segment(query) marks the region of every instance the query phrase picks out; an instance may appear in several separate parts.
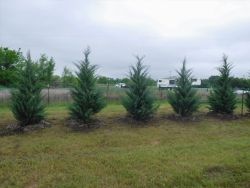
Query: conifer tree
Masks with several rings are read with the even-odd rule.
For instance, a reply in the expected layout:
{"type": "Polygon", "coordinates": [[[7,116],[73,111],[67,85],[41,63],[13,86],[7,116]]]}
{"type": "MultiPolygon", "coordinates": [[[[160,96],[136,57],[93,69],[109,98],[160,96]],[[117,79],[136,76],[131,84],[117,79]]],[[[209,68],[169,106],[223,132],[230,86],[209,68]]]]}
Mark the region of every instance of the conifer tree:
{"type": "Polygon", "coordinates": [[[209,109],[213,112],[215,113],[228,114],[232,114],[234,110],[236,107],[236,96],[233,91],[231,84],[230,72],[232,68],[232,64],[228,63],[228,58],[225,54],[223,57],[223,62],[222,66],[217,69],[220,73],[220,75],[208,98],[209,105],[210,105],[209,109]]]}
{"type": "Polygon", "coordinates": [[[129,87],[127,93],[126,91],[127,96],[123,99],[122,103],[125,108],[130,116],[134,119],[140,121],[144,121],[150,119],[156,111],[158,107],[159,106],[155,104],[155,100],[148,88],[148,73],[146,67],[142,64],[143,57],[140,57],[136,56],[137,61],[136,65],[131,67],[131,69],[129,73],[129,76],[130,80],[128,86],[129,87]]]}
{"type": "Polygon", "coordinates": [[[11,109],[14,115],[14,116],[19,122],[21,126],[25,126],[27,125],[39,123],[40,121],[44,119],[45,116],[44,109],[45,108],[43,104],[41,95],[42,85],[40,82],[40,78],[36,72],[35,65],[31,58],[29,51],[28,53],[24,63],[24,67],[20,70],[18,77],[19,79],[16,88],[12,93],[12,98],[11,109]]]}
{"type": "Polygon", "coordinates": [[[196,92],[197,91],[192,88],[192,73],[190,69],[186,69],[186,60],[184,59],[182,66],[182,67],[179,72],[177,70],[178,76],[176,84],[177,85],[176,89],[175,87],[173,92],[169,92],[168,95],[168,101],[172,107],[175,112],[176,113],[182,117],[186,117],[192,115],[193,113],[194,112],[198,110],[199,105],[200,101],[198,96],[197,96],[196,92]]]}
{"type": "Polygon", "coordinates": [[[246,93],[246,95],[245,104],[247,108],[249,113],[250,113],[250,93],[246,93]]]}
{"type": "Polygon", "coordinates": [[[73,100],[73,104],[70,107],[70,114],[72,118],[76,120],[84,123],[88,123],[91,121],[91,117],[95,114],[99,112],[105,105],[104,97],[103,97],[101,92],[97,89],[96,84],[96,77],[95,72],[98,66],[94,65],[90,65],[89,58],[90,50],[88,47],[84,52],[84,60],[80,61],[78,65],[77,63],[76,65],[78,69],[78,72],[76,72],[77,78],[77,84],[73,86],[73,88],[71,91],[72,96],[73,100]]]}

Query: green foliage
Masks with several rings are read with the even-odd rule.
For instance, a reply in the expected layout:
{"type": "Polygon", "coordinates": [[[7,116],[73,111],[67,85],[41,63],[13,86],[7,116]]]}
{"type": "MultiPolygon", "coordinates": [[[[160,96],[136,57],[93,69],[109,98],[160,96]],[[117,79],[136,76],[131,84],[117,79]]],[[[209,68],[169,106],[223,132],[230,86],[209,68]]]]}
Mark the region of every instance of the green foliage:
{"type": "Polygon", "coordinates": [[[136,56],[137,61],[136,66],[132,66],[130,72],[130,81],[128,85],[129,87],[127,93],[126,91],[127,96],[123,99],[122,103],[131,117],[136,120],[143,121],[148,119],[151,118],[156,111],[158,107],[155,103],[154,104],[155,100],[153,97],[151,93],[148,89],[148,75],[147,70],[143,64],[142,62],[143,58],[136,56]]]}
{"type": "Polygon", "coordinates": [[[150,77],[146,78],[148,79],[148,85],[151,86],[156,86],[156,80],[155,80],[150,77]]]}
{"type": "Polygon", "coordinates": [[[207,79],[202,79],[201,82],[201,86],[200,84],[199,88],[209,88],[210,87],[209,80],[207,79]]]}
{"type": "Polygon", "coordinates": [[[219,76],[215,75],[214,76],[210,76],[208,80],[209,81],[209,85],[210,87],[214,87],[217,83],[219,79],[219,76]]]}
{"type": "MultiPolygon", "coordinates": [[[[24,66],[26,66],[22,54],[19,48],[19,51],[11,50],[7,48],[0,48],[0,85],[9,86],[15,85],[18,81],[18,71],[23,69],[24,66]]],[[[38,75],[40,79],[40,81],[43,85],[43,87],[47,87],[51,85],[54,70],[55,64],[54,60],[51,56],[50,60],[45,54],[42,54],[38,61],[35,63],[33,63],[34,68],[36,69],[35,71],[38,75]]]]}
{"type": "Polygon", "coordinates": [[[40,78],[38,74],[36,72],[35,64],[32,62],[30,54],[28,52],[27,59],[25,59],[24,67],[23,68],[18,75],[19,81],[18,79],[17,88],[12,93],[12,100],[11,109],[14,115],[14,116],[19,122],[22,126],[24,126],[37,123],[44,119],[45,114],[44,113],[44,106],[42,102],[41,92],[42,86],[40,82],[40,78]]]}
{"type": "Polygon", "coordinates": [[[55,65],[55,62],[53,58],[51,57],[50,59],[44,54],[43,53],[36,64],[37,69],[36,71],[39,75],[41,82],[42,83],[44,87],[50,87],[51,83],[52,83],[52,79],[55,65]]]}
{"type": "Polygon", "coordinates": [[[109,84],[107,83],[111,84],[115,84],[115,79],[104,76],[98,76],[97,79],[97,83],[100,84],[109,84]]]}
{"type": "Polygon", "coordinates": [[[236,107],[236,96],[233,92],[233,90],[231,84],[232,81],[230,77],[230,72],[232,68],[231,64],[227,62],[228,57],[224,55],[223,58],[223,65],[217,69],[220,73],[220,76],[219,76],[217,81],[213,88],[213,89],[208,98],[208,101],[210,106],[209,108],[212,112],[224,114],[232,114],[234,110],[236,107]]]}
{"type": "Polygon", "coordinates": [[[243,90],[250,88],[250,79],[243,78],[239,78],[233,77],[231,82],[232,88],[245,89],[243,90]]]}
{"type": "Polygon", "coordinates": [[[97,68],[97,66],[95,65],[91,65],[88,58],[90,53],[90,49],[88,47],[84,52],[85,59],[77,64],[76,65],[78,69],[77,76],[77,83],[73,88],[71,91],[73,100],[74,101],[70,108],[70,114],[72,118],[82,122],[87,123],[90,121],[92,116],[100,111],[105,105],[104,99],[101,93],[96,87],[96,79],[95,72],[97,68]]]}
{"type": "Polygon", "coordinates": [[[62,81],[60,76],[58,75],[52,75],[51,82],[51,86],[55,88],[57,87],[61,87],[62,85],[62,81]]]}
{"type": "Polygon", "coordinates": [[[71,70],[66,67],[64,67],[64,68],[61,79],[62,81],[62,86],[65,87],[71,87],[75,85],[77,80],[76,79],[72,72],[71,71],[71,70]]]}
{"type": "Polygon", "coordinates": [[[177,70],[178,75],[177,82],[177,88],[175,88],[173,92],[169,92],[168,97],[168,101],[172,107],[175,112],[179,115],[183,117],[192,115],[193,112],[197,111],[200,102],[199,98],[196,94],[196,89],[195,91],[192,87],[192,83],[191,79],[192,79],[191,75],[191,71],[190,69],[186,69],[186,60],[184,59],[182,67],[179,72],[177,70]]]}
{"type": "MultiPolygon", "coordinates": [[[[131,81],[127,78],[113,78],[102,76],[98,76],[97,81],[98,84],[113,84],[122,83],[129,84],[129,81],[131,81]]],[[[156,85],[156,81],[149,77],[145,79],[149,80],[147,81],[149,86],[153,86],[156,85]]]]}
{"type": "Polygon", "coordinates": [[[130,80],[129,78],[122,78],[120,79],[116,79],[116,83],[122,83],[129,84],[130,80]]]}
{"type": "Polygon", "coordinates": [[[22,58],[23,58],[21,53],[20,50],[17,51],[6,48],[0,47],[0,85],[6,86],[10,86],[14,84],[17,80],[18,79],[17,74],[18,66],[21,62],[22,58]]]}
{"type": "MultiPolygon", "coordinates": [[[[250,88],[250,79],[244,78],[231,77],[230,80],[231,78],[231,84],[232,88],[245,89],[246,89],[250,88]]],[[[219,78],[219,76],[210,76],[209,79],[203,79],[201,82],[201,88],[203,88],[214,87],[216,84],[219,78]]]]}
{"type": "Polygon", "coordinates": [[[249,113],[250,111],[250,93],[246,93],[246,95],[245,104],[248,110],[249,113]]]}

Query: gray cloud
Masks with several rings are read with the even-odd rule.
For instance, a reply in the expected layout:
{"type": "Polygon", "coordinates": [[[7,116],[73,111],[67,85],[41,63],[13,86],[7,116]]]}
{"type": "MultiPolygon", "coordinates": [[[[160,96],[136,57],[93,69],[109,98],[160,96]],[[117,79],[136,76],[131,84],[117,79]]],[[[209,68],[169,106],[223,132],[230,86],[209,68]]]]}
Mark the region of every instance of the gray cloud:
{"type": "Polygon", "coordinates": [[[198,77],[205,78],[212,74],[217,74],[216,69],[219,65],[223,53],[229,54],[229,58],[234,64],[233,75],[244,76],[250,69],[249,63],[250,57],[250,20],[242,22],[230,23],[222,27],[210,28],[200,31],[201,35],[189,37],[164,37],[160,36],[150,28],[139,25],[135,27],[130,27],[118,25],[106,25],[90,18],[89,13],[95,5],[94,1],[27,1],[16,1],[12,0],[8,1],[0,0],[0,45],[17,49],[20,47],[25,53],[29,48],[34,58],[38,58],[41,53],[45,53],[50,56],[54,57],[56,61],[56,71],[59,75],[65,66],[75,69],[73,63],[81,59],[83,49],[89,44],[92,50],[91,59],[92,62],[100,66],[98,74],[115,77],[121,77],[126,76],[129,66],[135,62],[133,55],[146,55],[145,62],[150,68],[150,73],[154,78],[165,77],[173,73],[181,64],[184,57],[187,57],[188,67],[192,68],[194,75],[198,77]]]}

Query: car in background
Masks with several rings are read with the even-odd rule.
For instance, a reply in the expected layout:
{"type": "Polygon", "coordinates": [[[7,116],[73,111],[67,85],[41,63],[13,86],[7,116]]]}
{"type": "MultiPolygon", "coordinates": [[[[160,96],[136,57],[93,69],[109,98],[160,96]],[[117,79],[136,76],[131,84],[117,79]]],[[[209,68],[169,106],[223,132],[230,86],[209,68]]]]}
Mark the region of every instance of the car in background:
{"type": "Polygon", "coordinates": [[[234,90],[234,93],[240,95],[244,93],[245,94],[246,93],[250,93],[250,91],[249,90],[245,90],[237,89],[238,90],[234,90]]]}
{"type": "Polygon", "coordinates": [[[119,83],[114,86],[116,87],[123,88],[127,88],[128,86],[124,83],[119,83]]]}

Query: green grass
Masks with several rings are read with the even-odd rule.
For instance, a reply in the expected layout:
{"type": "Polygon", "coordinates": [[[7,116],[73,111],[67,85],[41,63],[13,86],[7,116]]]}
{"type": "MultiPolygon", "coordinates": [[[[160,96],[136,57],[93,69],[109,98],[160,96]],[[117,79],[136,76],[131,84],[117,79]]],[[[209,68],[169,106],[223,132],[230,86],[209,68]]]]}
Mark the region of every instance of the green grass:
{"type": "MultiPolygon", "coordinates": [[[[53,126],[47,129],[19,135],[0,137],[0,187],[118,187],[250,187],[250,119],[244,118],[230,121],[226,121],[205,117],[199,122],[177,122],[165,119],[165,115],[173,112],[167,103],[162,104],[156,118],[144,127],[137,127],[120,119],[127,114],[120,104],[112,103],[96,116],[104,123],[104,127],[86,132],[74,132],[65,126],[65,120],[68,116],[67,105],[63,104],[57,105],[50,105],[46,110],[48,119],[53,126]]],[[[7,106],[0,106],[0,128],[14,121],[13,117],[7,106]]],[[[200,111],[206,112],[205,104],[200,111]]]]}

